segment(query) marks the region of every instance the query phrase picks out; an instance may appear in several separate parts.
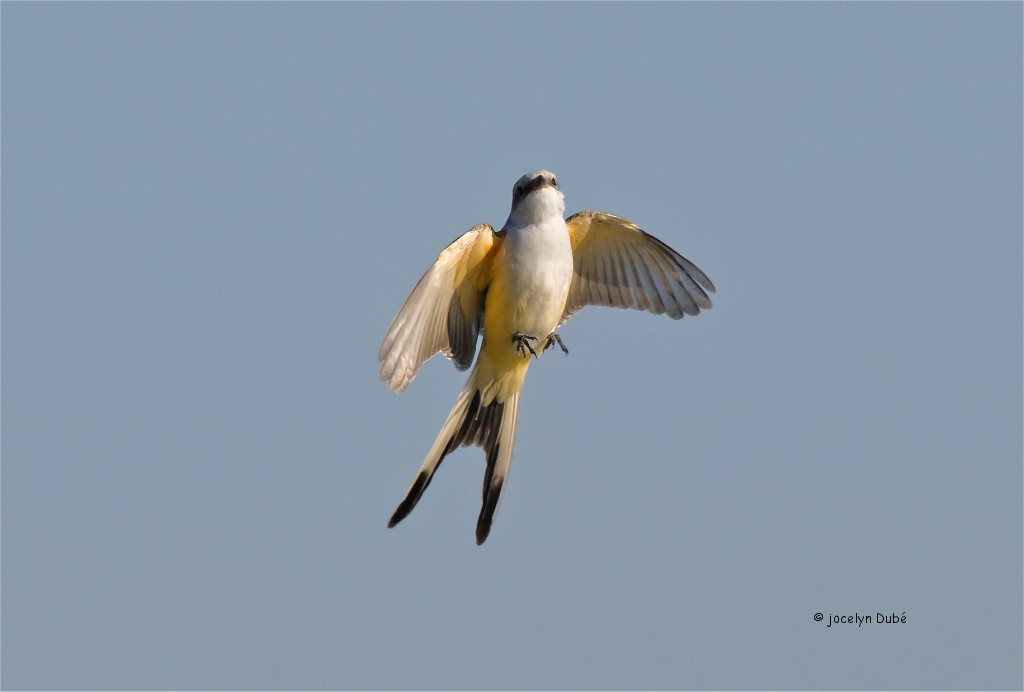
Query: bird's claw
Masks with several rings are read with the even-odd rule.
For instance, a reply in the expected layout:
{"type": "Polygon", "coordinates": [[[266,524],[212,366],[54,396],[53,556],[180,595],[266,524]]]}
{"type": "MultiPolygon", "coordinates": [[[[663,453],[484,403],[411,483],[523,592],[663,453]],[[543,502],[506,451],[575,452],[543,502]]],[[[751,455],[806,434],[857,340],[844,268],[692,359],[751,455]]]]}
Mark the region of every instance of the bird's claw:
{"type": "Polygon", "coordinates": [[[557,333],[552,332],[545,341],[542,353],[553,346],[556,342],[564,354],[568,355],[569,351],[557,333]]]}
{"type": "Polygon", "coordinates": [[[536,358],[538,354],[529,342],[532,341],[538,341],[537,337],[516,332],[512,336],[511,341],[516,344],[516,347],[519,354],[525,356],[527,351],[536,358]]]}

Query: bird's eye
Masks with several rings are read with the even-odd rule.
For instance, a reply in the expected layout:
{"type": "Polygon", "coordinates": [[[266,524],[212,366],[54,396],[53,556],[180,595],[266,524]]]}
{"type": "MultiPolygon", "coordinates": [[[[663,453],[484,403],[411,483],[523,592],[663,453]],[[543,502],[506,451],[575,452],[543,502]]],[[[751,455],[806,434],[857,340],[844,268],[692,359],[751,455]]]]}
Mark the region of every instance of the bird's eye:
{"type": "Polygon", "coordinates": [[[558,186],[558,184],[556,178],[552,177],[551,182],[553,186],[557,188],[558,186]]]}

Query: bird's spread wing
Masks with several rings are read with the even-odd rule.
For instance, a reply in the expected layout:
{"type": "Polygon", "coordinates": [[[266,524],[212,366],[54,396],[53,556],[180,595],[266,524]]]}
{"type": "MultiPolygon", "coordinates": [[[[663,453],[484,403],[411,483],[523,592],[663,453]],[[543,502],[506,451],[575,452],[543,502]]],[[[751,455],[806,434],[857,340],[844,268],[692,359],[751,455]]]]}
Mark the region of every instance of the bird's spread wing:
{"type": "Polygon", "coordinates": [[[379,352],[380,376],[391,390],[400,391],[412,381],[423,362],[438,352],[450,357],[461,371],[472,363],[482,320],[488,257],[500,239],[489,224],[480,224],[464,234],[445,249],[416,285],[391,324],[379,352]]]}
{"type": "Polygon", "coordinates": [[[584,211],[573,215],[567,221],[574,258],[573,278],[562,319],[563,323],[585,305],[598,305],[645,310],[655,314],[665,314],[674,319],[682,318],[684,314],[697,315],[701,308],[710,309],[712,304],[706,292],[714,292],[714,285],[701,270],[663,242],[639,229],[635,224],[623,218],[597,211],[584,211]]]}

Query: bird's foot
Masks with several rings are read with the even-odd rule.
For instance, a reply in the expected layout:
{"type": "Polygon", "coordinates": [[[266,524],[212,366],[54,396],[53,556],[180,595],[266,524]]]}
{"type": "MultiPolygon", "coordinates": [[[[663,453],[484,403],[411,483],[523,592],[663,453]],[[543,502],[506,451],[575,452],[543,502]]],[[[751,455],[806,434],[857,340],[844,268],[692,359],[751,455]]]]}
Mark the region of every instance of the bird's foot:
{"type": "Polygon", "coordinates": [[[532,341],[537,342],[538,338],[534,336],[523,334],[519,332],[515,332],[512,336],[511,341],[516,344],[516,348],[520,355],[526,355],[527,351],[536,358],[538,354],[529,342],[532,341]]]}
{"type": "Polygon", "coordinates": [[[558,334],[554,332],[552,332],[545,341],[542,353],[552,346],[556,343],[560,347],[564,354],[568,355],[569,351],[558,334]]]}

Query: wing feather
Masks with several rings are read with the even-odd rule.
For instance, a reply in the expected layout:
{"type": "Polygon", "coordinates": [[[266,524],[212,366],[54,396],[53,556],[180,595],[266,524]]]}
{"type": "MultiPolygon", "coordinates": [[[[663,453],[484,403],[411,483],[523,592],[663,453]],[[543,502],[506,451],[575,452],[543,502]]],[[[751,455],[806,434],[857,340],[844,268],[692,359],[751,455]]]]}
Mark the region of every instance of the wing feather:
{"type": "Polygon", "coordinates": [[[648,252],[641,250],[635,264],[642,274],[642,291],[648,299],[648,305],[644,308],[655,314],[663,314],[670,309],[666,306],[666,302],[659,288],[660,282],[664,281],[664,275],[658,270],[648,252]],[[656,273],[659,279],[654,278],[656,273]]]}
{"type": "Polygon", "coordinates": [[[489,258],[500,238],[489,224],[481,224],[471,229],[448,246],[417,283],[394,319],[384,339],[378,355],[381,365],[380,376],[391,390],[401,391],[413,380],[423,362],[439,352],[452,359],[458,369],[464,370],[472,363],[481,326],[489,258]]]}
{"type": "Polygon", "coordinates": [[[618,273],[617,267],[619,256],[613,253],[604,254],[605,266],[608,278],[607,285],[609,298],[612,303],[628,307],[628,301],[623,298],[622,291],[624,284],[618,273]]]}
{"type": "Polygon", "coordinates": [[[626,219],[602,212],[584,211],[572,216],[567,220],[574,256],[574,274],[562,319],[563,323],[585,305],[599,305],[644,310],[656,314],[666,314],[674,320],[713,307],[707,293],[715,291],[713,284],[698,267],[660,240],[648,234],[626,219]]]}
{"type": "MultiPolygon", "coordinates": [[[[642,257],[630,257],[630,265],[635,277],[635,292],[638,297],[638,305],[637,309],[659,314],[660,296],[645,264],[642,257]]],[[[664,312],[665,308],[661,307],[660,312],[664,312]]]]}

